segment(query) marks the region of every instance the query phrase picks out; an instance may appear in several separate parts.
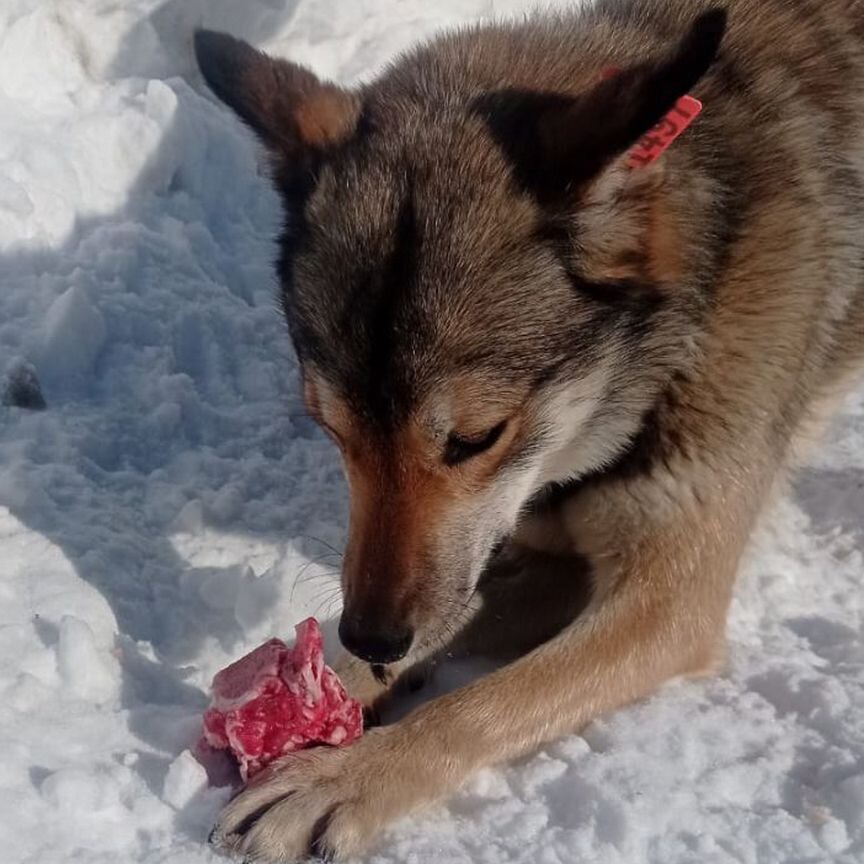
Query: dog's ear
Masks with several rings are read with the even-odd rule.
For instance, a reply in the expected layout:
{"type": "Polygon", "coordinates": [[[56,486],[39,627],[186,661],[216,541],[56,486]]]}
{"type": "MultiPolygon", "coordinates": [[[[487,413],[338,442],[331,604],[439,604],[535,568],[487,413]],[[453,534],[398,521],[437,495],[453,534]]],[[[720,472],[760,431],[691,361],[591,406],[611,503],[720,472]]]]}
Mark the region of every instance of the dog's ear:
{"type": "Polygon", "coordinates": [[[619,70],[601,80],[588,91],[577,96],[521,91],[503,91],[487,94],[475,101],[475,110],[485,118],[495,139],[512,161],[517,178],[540,199],[559,200],[598,176],[604,168],[638,141],[700,80],[715,59],[726,28],[727,15],[725,9],[715,8],[698,16],[684,37],[668,56],[619,70]]]}
{"type": "Polygon", "coordinates": [[[299,65],[270,57],[242,41],[226,34],[207,30],[197,30],[194,39],[196,59],[206,82],[217,97],[234,110],[259,137],[282,165],[293,163],[300,167],[309,153],[326,151],[349,138],[357,124],[360,108],[359,101],[355,95],[332,84],[320,81],[311,71],[299,65]]]}

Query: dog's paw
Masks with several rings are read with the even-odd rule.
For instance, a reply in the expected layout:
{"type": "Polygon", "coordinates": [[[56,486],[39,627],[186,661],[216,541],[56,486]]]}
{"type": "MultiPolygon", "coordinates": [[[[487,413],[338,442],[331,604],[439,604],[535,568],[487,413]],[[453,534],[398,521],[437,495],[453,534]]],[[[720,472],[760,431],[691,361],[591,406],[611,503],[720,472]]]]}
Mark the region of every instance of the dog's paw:
{"type": "Polygon", "coordinates": [[[411,752],[396,726],[371,730],[353,745],[340,749],[318,748],[293,755],[275,763],[256,777],[224,810],[211,836],[213,845],[251,862],[294,862],[313,854],[331,861],[361,853],[369,847],[384,826],[443,792],[433,773],[433,767],[418,754],[417,759],[409,758],[411,752]]]}

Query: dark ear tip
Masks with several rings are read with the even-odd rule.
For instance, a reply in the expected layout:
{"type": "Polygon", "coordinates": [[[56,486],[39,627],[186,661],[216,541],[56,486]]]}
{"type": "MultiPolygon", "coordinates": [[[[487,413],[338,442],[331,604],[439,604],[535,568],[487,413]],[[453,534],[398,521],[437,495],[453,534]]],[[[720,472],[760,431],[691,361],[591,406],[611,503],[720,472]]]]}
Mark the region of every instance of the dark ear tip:
{"type": "Polygon", "coordinates": [[[254,50],[243,41],[223,32],[204,29],[197,29],[193,35],[194,52],[198,65],[208,82],[212,84],[214,80],[221,80],[227,67],[236,68],[242,64],[254,50]]]}
{"type": "Polygon", "coordinates": [[[194,32],[193,41],[195,55],[199,66],[204,66],[235,43],[235,39],[227,34],[221,32],[205,29],[198,29],[194,32]]]}
{"type": "Polygon", "coordinates": [[[198,29],[194,32],[193,39],[194,53],[199,67],[205,74],[222,40],[219,38],[225,35],[208,29],[198,29]]]}
{"type": "Polygon", "coordinates": [[[200,61],[201,55],[208,52],[219,41],[219,37],[225,35],[215,31],[199,28],[194,31],[193,38],[193,43],[196,56],[200,61]]]}
{"type": "Polygon", "coordinates": [[[193,35],[194,54],[199,68],[206,83],[216,96],[240,113],[239,108],[235,103],[242,72],[253,64],[258,52],[246,43],[226,33],[205,29],[197,29],[193,35]]]}
{"type": "Polygon", "coordinates": [[[692,37],[706,44],[714,44],[716,49],[720,44],[726,31],[728,22],[728,11],[726,7],[717,6],[711,8],[697,17],[691,29],[692,37]]]}
{"type": "Polygon", "coordinates": [[[718,5],[709,8],[699,16],[697,20],[716,22],[717,26],[724,27],[728,19],[728,7],[718,5]]]}

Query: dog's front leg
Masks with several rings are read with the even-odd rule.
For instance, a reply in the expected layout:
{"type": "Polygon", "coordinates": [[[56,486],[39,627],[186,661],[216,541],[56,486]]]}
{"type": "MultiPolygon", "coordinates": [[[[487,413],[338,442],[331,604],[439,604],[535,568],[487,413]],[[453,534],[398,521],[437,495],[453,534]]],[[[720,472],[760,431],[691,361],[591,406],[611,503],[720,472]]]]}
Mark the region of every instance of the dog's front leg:
{"type": "Polygon", "coordinates": [[[576,730],[595,717],[652,691],[670,676],[699,672],[711,664],[720,641],[732,580],[744,531],[726,530],[706,513],[697,518],[672,520],[675,527],[656,531],[600,563],[595,598],[586,614],[533,652],[483,679],[424,705],[399,723],[371,731],[348,749],[316,749],[288,758],[260,776],[226,808],[216,831],[219,842],[256,860],[292,861],[312,851],[340,857],[364,850],[385,825],[424,804],[450,793],[480,767],[524,754],[544,742],[576,730]]]}

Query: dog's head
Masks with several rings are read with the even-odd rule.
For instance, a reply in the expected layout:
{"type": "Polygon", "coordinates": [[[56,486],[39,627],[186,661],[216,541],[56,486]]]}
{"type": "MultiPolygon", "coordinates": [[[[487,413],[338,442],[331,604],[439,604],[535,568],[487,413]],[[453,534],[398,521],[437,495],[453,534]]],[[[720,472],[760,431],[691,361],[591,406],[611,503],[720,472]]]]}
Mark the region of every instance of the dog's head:
{"type": "Polygon", "coordinates": [[[426,48],[363,89],[351,92],[323,82],[299,66],[270,58],[231,37],[204,31],[195,38],[199,64],[210,87],[256,131],[274,156],[275,175],[289,212],[280,265],[285,312],[303,370],[307,407],[341,449],[351,491],[350,532],[343,572],[345,607],[340,634],[349,649],[372,662],[389,663],[456,620],[497,542],[513,530],[523,506],[545,485],[601,467],[627,443],[681,348],[669,334],[692,310],[673,287],[683,276],[675,240],[657,217],[653,173],[631,179],[619,159],[704,74],[718,49],[726,17],[716,12],[702,16],[669,56],[624,68],[573,95],[487,88],[426,48]]]}

